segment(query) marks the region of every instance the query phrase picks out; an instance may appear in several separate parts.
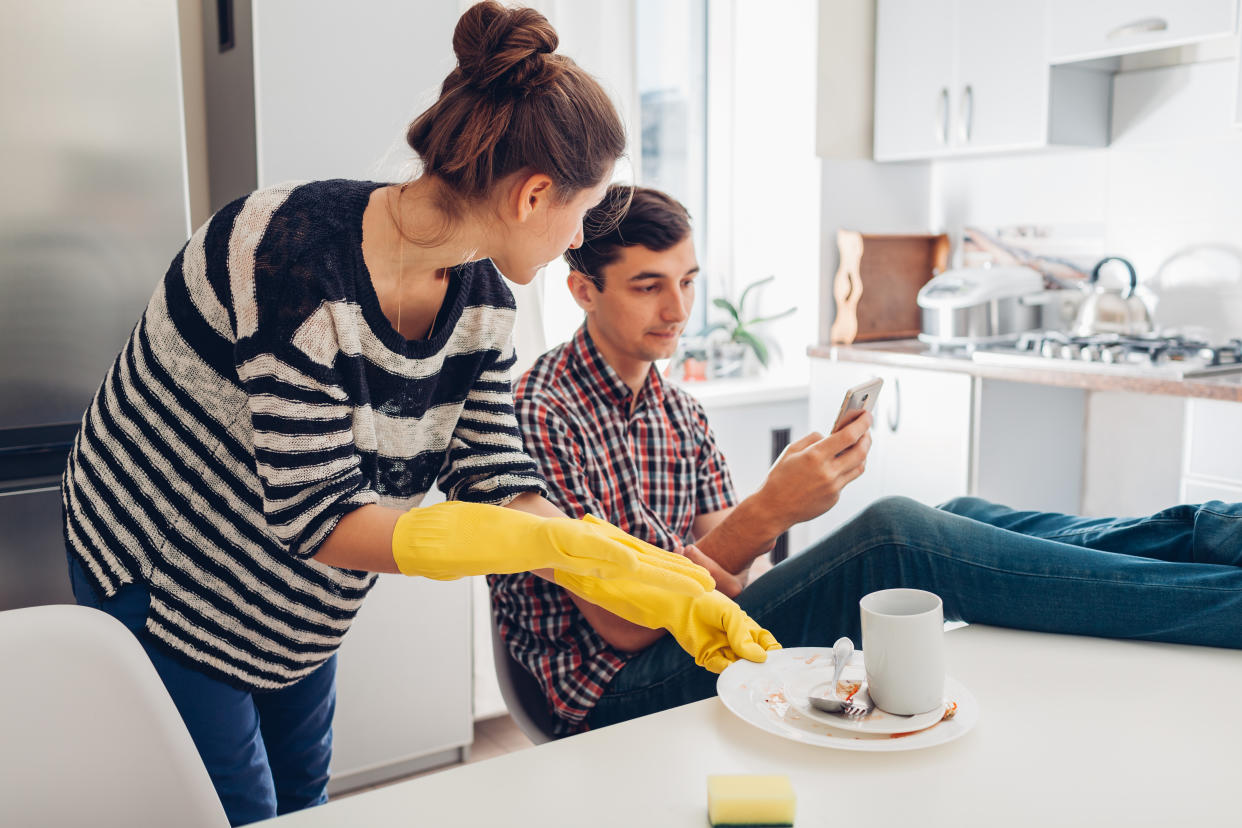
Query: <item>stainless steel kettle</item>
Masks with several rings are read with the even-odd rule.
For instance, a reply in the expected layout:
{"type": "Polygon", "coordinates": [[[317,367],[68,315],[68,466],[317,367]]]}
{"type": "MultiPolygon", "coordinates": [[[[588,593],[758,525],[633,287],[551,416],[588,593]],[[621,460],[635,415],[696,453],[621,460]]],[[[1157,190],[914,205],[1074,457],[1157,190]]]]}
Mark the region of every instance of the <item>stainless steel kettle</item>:
{"type": "Polygon", "coordinates": [[[1152,332],[1153,326],[1150,311],[1141,297],[1136,294],[1137,276],[1135,269],[1129,261],[1117,256],[1108,256],[1096,264],[1088,281],[1089,292],[1080,305],[1073,329],[1074,335],[1085,336],[1103,333],[1113,333],[1125,335],[1136,335],[1152,332]],[[1128,275],[1128,285],[1122,290],[1107,288],[1099,283],[1100,274],[1104,266],[1111,262],[1119,262],[1126,268],[1128,275]]]}

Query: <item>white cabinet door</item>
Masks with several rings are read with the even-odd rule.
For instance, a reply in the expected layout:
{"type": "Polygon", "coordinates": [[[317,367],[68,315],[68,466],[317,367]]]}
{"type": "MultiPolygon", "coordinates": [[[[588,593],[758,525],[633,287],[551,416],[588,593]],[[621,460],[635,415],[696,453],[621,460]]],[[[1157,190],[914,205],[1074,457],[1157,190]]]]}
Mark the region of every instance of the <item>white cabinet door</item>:
{"type": "Polygon", "coordinates": [[[338,652],[337,703],[334,725],[331,793],[371,784],[457,759],[456,751],[472,742],[471,645],[471,591],[469,578],[446,582],[382,574],[362,607],[338,652]]]}
{"type": "Polygon", "coordinates": [[[1045,8],[1043,3],[1023,0],[958,0],[956,15],[956,38],[958,58],[956,82],[951,95],[954,105],[954,119],[950,132],[951,143],[958,148],[998,150],[1043,146],[1048,140],[1049,69],[1045,57],[1045,8]]]}
{"type": "Polygon", "coordinates": [[[1050,15],[1049,60],[1054,63],[1079,61],[1184,45],[1235,33],[1237,0],[1051,0],[1050,15]]]}
{"type": "Polygon", "coordinates": [[[1191,478],[1183,478],[1181,486],[1181,503],[1196,504],[1214,500],[1223,501],[1227,503],[1237,503],[1242,502],[1242,485],[1234,485],[1213,481],[1202,480],[1191,478]]]}
{"type": "Polygon", "coordinates": [[[1185,430],[1183,453],[1183,471],[1180,488],[1181,500],[1185,503],[1197,503],[1209,500],[1223,500],[1229,502],[1242,502],[1242,431],[1237,427],[1242,420],[1242,403],[1207,399],[1188,399],[1186,403],[1185,430]]]}
{"type": "Polygon", "coordinates": [[[1242,404],[1228,401],[1203,399],[1189,399],[1186,403],[1186,431],[1184,447],[1184,476],[1215,479],[1242,486],[1242,425],[1242,404]]]}
{"type": "MultiPolygon", "coordinates": [[[[791,442],[801,439],[816,425],[808,427],[808,398],[802,396],[794,399],[774,400],[740,405],[702,400],[716,441],[728,464],[736,496],[743,499],[755,493],[765,481],[772,462],[774,429],[789,429],[791,442]]],[[[807,544],[807,536],[801,524],[789,530],[788,547],[791,554],[800,551],[807,544]]]]}
{"type": "Polygon", "coordinates": [[[951,108],[950,99],[954,85],[954,51],[953,0],[878,0],[876,11],[875,126],[874,154],[877,161],[927,157],[944,151],[950,139],[951,108]]]}
{"type": "MultiPolygon", "coordinates": [[[[847,389],[875,376],[883,376],[876,366],[811,359],[810,427],[824,435],[829,433],[847,389]]],[[[873,444],[866,471],[846,487],[836,505],[825,514],[806,523],[809,542],[814,542],[848,520],[884,493],[884,473],[879,459],[883,453],[880,444],[884,436],[878,424],[872,430],[873,444]]],[[[882,389],[880,401],[881,406],[888,390],[882,389]]]]}
{"type": "Polygon", "coordinates": [[[880,402],[882,410],[876,426],[882,453],[879,458],[884,474],[884,493],[910,497],[932,506],[951,498],[967,494],[969,487],[972,414],[972,379],[969,375],[934,371],[891,370],[885,372],[885,383],[880,402]]]}
{"type": "Polygon", "coordinates": [[[876,375],[884,380],[872,431],[873,442],[865,473],[846,487],[837,505],[826,514],[810,522],[809,534],[813,540],[837,528],[879,497],[902,494],[932,506],[969,492],[973,394],[971,376],[944,372],[885,368],[869,365],[812,360],[811,420],[814,427],[829,428],[846,389],[876,375]]]}
{"type": "Polygon", "coordinates": [[[1072,67],[1051,68],[1047,57],[1048,9],[1046,0],[878,0],[876,23],[875,130],[874,156],[877,161],[908,160],[1044,147],[1049,145],[1100,146],[1107,145],[1112,75],[1072,67]]]}

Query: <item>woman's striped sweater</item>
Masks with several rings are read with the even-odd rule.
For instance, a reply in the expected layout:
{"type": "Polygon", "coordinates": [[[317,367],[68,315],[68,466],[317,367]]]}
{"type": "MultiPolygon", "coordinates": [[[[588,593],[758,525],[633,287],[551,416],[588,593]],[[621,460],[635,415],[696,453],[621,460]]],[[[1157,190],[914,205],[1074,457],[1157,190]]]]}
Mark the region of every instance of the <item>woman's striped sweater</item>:
{"type": "Polygon", "coordinates": [[[338,646],[376,576],[324,565],[311,558],[344,514],[366,503],[412,508],[436,481],[448,498],[502,504],[525,491],[543,491],[543,480],[522,447],[511,396],[513,296],[489,259],[456,267],[430,340],[406,341],[382,314],[361,253],[362,214],[377,183],[340,180],[277,186],[240,199],[213,216],[179,252],[85,414],[63,477],[66,543],[106,597],[130,582],[144,583],[152,595],[146,630],[153,640],[213,676],[252,690],[285,687],[317,668],[338,646]]]}

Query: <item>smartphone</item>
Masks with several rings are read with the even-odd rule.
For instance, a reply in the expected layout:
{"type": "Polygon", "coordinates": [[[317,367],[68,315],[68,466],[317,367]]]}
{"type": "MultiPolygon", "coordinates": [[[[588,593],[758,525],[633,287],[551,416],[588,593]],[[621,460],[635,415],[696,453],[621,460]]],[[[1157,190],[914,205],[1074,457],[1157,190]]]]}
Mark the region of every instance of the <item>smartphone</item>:
{"type": "Polygon", "coordinates": [[[883,383],[882,378],[874,377],[847,390],[832,429],[833,433],[839,430],[851,417],[852,412],[859,410],[873,411],[883,383]]]}

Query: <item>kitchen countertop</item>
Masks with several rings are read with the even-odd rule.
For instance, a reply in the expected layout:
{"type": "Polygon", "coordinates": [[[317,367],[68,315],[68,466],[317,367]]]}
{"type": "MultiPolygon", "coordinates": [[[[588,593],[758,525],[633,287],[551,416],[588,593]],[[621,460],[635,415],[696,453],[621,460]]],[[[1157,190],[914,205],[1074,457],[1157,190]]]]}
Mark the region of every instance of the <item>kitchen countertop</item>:
{"type": "Polygon", "coordinates": [[[674,382],[678,387],[688,392],[708,408],[744,405],[769,404],[807,399],[809,392],[809,384],[804,367],[802,375],[792,377],[789,373],[733,379],[723,379],[693,382],[674,382]]]}
{"type": "Polygon", "coordinates": [[[1242,402],[1242,372],[1184,379],[1114,375],[1059,369],[1045,369],[979,364],[963,353],[933,352],[929,346],[917,340],[896,340],[845,345],[820,345],[808,347],[808,354],[814,358],[856,363],[867,363],[897,367],[965,373],[982,378],[1102,391],[1117,391],[1213,399],[1242,402]]]}

